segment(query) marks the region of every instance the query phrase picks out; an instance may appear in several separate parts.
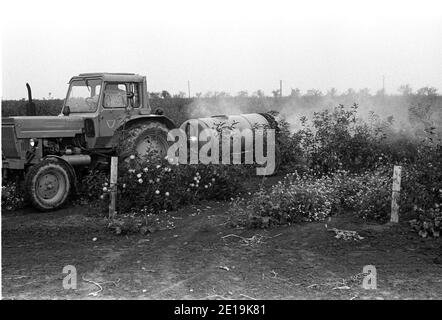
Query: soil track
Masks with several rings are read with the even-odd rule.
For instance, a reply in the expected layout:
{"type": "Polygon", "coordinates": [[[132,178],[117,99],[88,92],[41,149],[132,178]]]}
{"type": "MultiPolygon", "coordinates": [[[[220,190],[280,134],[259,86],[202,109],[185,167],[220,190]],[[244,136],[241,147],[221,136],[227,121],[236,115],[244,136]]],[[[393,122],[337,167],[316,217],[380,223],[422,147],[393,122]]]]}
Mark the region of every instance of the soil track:
{"type": "Polygon", "coordinates": [[[349,214],[333,217],[327,224],[329,229],[333,227],[358,231],[365,239],[358,241],[348,241],[334,238],[334,234],[325,228],[325,223],[310,223],[264,230],[248,230],[234,229],[226,225],[226,202],[208,202],[197,206],[188,207],[163,217],[173,222],[175,229],[157,231],[148,235],[117,236],[106,230],[106,221],[85,207],[75,207],[49,213],[36,213],[29,210],[2,214],[2,268],[3,298],[12,299],[244,299],[442,299],[442,240],[419,239],[404,223],[395,226],[370,224],[361,221],[349,214]],[[362,271],[363,265],[376,265],[378,290],[366,290],[361,287],[362,279],[350,280],[362,271]],[[62,286],[64,265],[75,265],[78,273],[78,290],[65,290],[62,286]],[[87,280],[102,283],[102,291],[92,296],[99,288],[87,280]],[[254,240],[247,243],[238,236],[254,240]]]}

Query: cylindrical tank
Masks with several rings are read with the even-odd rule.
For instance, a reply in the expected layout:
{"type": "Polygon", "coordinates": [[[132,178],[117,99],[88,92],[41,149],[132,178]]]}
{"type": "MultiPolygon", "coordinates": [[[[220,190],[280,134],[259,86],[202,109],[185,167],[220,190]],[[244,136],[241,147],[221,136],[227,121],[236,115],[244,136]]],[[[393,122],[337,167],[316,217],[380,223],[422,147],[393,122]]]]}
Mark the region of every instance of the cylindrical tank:
{"type": "MultiPolygon", "coordinates": [[[[228,129],[232,129],[241,131],[247,129],[253,131],[258,128],[273,129],[277,130],[277,122],[274,117],[274,116],[268,113],[254,113],[250,114],[230,115],[218,115],[204,118],[190,119],[184,122],[180,127],[186,134],[188,141],[198,141],[198,150],[207,142],[205,141],[200,141],[201,136],[200,135],[203,130],[209,129],[211,133],[209,136],[217,135],[221,145],[220,133],[222,128],[227,128],[230,132],[229,136],[231,140],[236,138],[234,132],[228,129]]],[[[241,150],[242,158],[244,161],[244,155],[248,153],[253,154],[253,147],[254,143],[247,143],[245,137],[241,136],[242,137],[236,137],[241,139],[241,150]]],[[[233,156],[233,144],[230,144],[231,154],[233,156]]]]}
{"type": "Polygon", "coordinates": [[[221,125],[221,123],[223,127],[232,127],[239,130],[248,129],[252,130],[258,127],[265,127],[269,128],[276,129],[277,125],[276,121],[274,117],[268,113],[254,113],[250,114],[230,115],[218,115],[210,117],[203,118],[191,119],[186,121],[181,125],[181,129],[188,133],[189,133],[189,126],[194,123],[198,122],[198,133],[206,129],[215,129],[221,125]]]}

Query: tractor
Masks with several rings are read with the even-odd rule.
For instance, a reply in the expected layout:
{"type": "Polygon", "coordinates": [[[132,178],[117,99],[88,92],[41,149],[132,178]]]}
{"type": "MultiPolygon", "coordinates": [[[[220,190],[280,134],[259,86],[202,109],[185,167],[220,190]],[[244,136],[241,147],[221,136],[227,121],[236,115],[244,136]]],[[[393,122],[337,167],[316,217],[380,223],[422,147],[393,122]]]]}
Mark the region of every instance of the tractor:
{"type": "Polygon", "coordinates": [[[64,205],[76,187],[78,172],[82,168],[106,165],[113,155],[125,160],[132,154],[136,154],[140,157],[146,157],[153,152],[165,157],[168,147],[167,134],[170,129],[175,128],[173,121],[159,112],[152,114],[149,104],[146,77],[130,73],[83,73],[70,79],[67,93],[61,112],[58,116],[19,116],[2,118],[2,162],[3,174],[11,176],[24,176],[26,196],[34,207],[42,211],[54,210],[64,205]]]}
{"type": "MultiPolygon", "coordinates": [[[[172,120],[162,114],[160,109],[152,114],[148,97],[146,77],[130,73],[83,73],[70,79],[67,94],[59,116],[35,116],[35,109],[30,115],[2,118],[2,170],[4,176],[13,176],[24,182],[26,196],[32,205],[39,210],[46,211],[57,209],[64,205],[76,189],[78,177],[84,169],[99,168],[108,168],[111,157],[118,156],[121,161],[128,161],[133,155],[145,160],[154,155],[165,157],[171,143],[167,139],[169,130],[177,128],[172,120]]],[[[277,128],[277,122],[272,114],[266,113],[230,116],[220,115],[196,120],[200,129],[213,127],[216,122],[235,124],[238,129],[252,129],[256,124],[277,128]]],[[[35,108],[32,98],[30,87],[27,83],[29,101],[28,106],[30,111],[35,108]]],[[[183,130],[187,130],[190,120],[181,125],[183,130]]],[[[276,148],[277,163],[279,163],[279,152],[276,148]]]]}

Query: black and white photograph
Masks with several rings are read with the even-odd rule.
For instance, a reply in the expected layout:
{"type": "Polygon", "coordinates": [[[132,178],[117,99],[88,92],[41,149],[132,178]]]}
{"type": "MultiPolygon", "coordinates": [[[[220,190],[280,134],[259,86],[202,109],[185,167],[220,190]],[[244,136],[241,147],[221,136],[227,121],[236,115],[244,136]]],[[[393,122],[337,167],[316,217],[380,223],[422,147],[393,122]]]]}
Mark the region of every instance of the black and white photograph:
{"type": "Polygon", "coordinates": [[[442,5],[438,0],[234,1],[144,1],[41,0],[35,1],[6,1],[1,4],[1,89],[1,265],[0,294],[1,300],[149,300],[142,303],[166,302],[155,311],[168,318],[252,317],[258,319],[295,309],[296,300],[374,300],[442,300],[442,5]]]}

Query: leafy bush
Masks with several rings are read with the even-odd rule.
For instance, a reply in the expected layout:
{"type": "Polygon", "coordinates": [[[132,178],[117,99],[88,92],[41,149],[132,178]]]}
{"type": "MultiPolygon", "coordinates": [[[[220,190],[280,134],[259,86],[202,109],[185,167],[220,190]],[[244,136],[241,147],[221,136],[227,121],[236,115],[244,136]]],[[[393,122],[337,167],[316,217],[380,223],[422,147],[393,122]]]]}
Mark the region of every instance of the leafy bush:
{"type": "Polygon", "coordinates": [[[196,202],[203,199],[228,199],[239,192],[248,170],[244,166],[228,165],[172,165],[166,160],[151,159],[146,163],[134,157],[130,162],[121,164],[119,171],[118,192],[119,196],[118,205],[118,212],[130,212],[143,209],[156,213],[162,210],[174,210],[185,204],[196,202]]]}
{"type": "Polygon", "coordinates": [[[282,168],[292,173],[295,169],[299,173],[310,169],[319,174],[329,174],[341,170],[347,170],[353,172],[361,172],[375,168],[381,164],[387,162],[391,157],[387,158],[388,150],[386,146],[382,126],[378,119],[373,115],[370,124],[357,117],[358,107],[355,103],[351,108],[346,108],[342,105],[330,110],[326,109],[315,113],[310,121],[304,116],[300,118],[300,129],[295,132],[288,131],[288,124],[284,121],[279,122],[280,131],[278,135],[278,139],[282,161],[282,168]]]}
{"type": "Polygon", "coordinates": [[[88,171],[84,174],[82,174],[79,182],[77,186],[77,192],[78,196],[76,200],[78,202],[81,204],[86,204],[99,207],[101,204],[99,200],[104,200],[103,192],[103,188],[109,186],[109,173],[105,171],[101,170],[95,169],[88,171]]]}
{"type": "Polygon", "coordinates": [[[439,203],[435,207],[426,211],[421,210],[418,218],[410,221],[410,225],[422,238],[431,237],[439,238],[442,230],[442,213],[439,203]]]}
{"type": "Polygon", "coordinates": [[[310,160],[310,167],[319,173],[327,174],[340,169],[347,170],[354,172],[359,172],[375,168],[383,154],[381,148],[383,138],[382,133],[379,127],[369,124],[357,117],[358,106],[356,104],[347,110],[342,104],[330,111],[327,109],[320,112],[315,112],[312,121],[312,128],[304,126],[302,133],[304,137],[303,146],[310,160]]]}
{"type": "Polygon", "coordinates": [[[339,171],[330,175],[319,175],[312,173],[301,175],[293,173],[287,175],[269,190],[262,188],[249,199],[238,199],[234,200],[230,211],[233,224],[247,225],[253,227],[267,227],[273,225],[311,221],[319,221],[333,214],[347,210],[353,210],[361,217],[365,219],[372,219],[383,220],[387,218],[390,211],[391,195],[391,180],[383,171],[379,170],[373,173],[369,172],[354,174],[344,171],[339,171]]]}
{"type": "Polygon", "coordinates": [[[2,210],[13,211],[21,208],[25,206],[25,202],[22,187],[15,182],[7,181],[3,181],[2,188],[1,200],[2,210]]]}
{"type": "Polygon", "coordinates": [[[353,172],[362,172],[375,169],[380,166],[398,164],[411,163],[416,160],[418,143],[411,130],[399,130],[395,128],[393,119],[381,120],[379,116],[370,111],[368,120],[363,120],[358,114],[359,106],[355,104],[348,109],[343,105],[330,109],[315,112],[310,120],[304,116],[300,117],[300,128],[294,132],[288,131],[288,124],[284,121],[279,121],[280,131],[278,137],[282,160],[282,168],[290,172],[294,170],[302,172],[309,168],[320,174],[327,174],[342,170],[353,172]]]}
{"type": "Polygon", "coordinates": [[[353,210],[365,218],[385,220],[389,215],[391,194],[390,180],[393,164],[403,165],[402,187],[400,207],[402,214],[416,211],[417,209],[428,210],[441,201],[442,194],[439,190],[442,183],[442,151],[441,144],[438,140],[437,129],[432,117],[427,108],[412,107],[413,123],[418,128],[395,129],[393,119],[382,120],[372,112],[367,122],[357,117],[358,105],[349,108],[342,105],[334,109],[315,112],[311,122],[304,117],[301,118],[301,128],[293,134],[286,130],[284,121],[280,124],[282,129],[279,139],[282,161],[287,171],[295,171],[302,174],[309,170],[318,176],[332,175],[337,188],[341,193],[340,197],[346,201],[340,203],[344,209],[353,210]],[[342,177],[342,170],[347,170],[346,174],[342,177]],[[342,178],[346,182],[338,182],[342,178]]]}
{"type": "MultiPolygon", "coordinates": [[[[119,233],[142,231],[156,221],[155,216],[171,210],[175,210],[187,204],[197,203],[202,200],[208,200],[212,199],[223,200],[230,199],[243,190],[243,183],[251,172],[251,167],[239,165],[172,165],[165,159],[152,158],[146,162],[134,156],[127,162],[120,163],[118,170],[119,175],[117,189],[118,193],[117,210],[117,215],[110,218],[110,228],[119,233]]],[[[96,204],[101,204],[104,211],[108,209],[110,189],[107,174],[96,174],[92,172],[83,178],[83,199],[95,199],[96,204]]]]}
{"type": "Polygon", "coordinates": [[[235,224],[245,224],[252,227],[266,227],[274,225],[300,222],[307,221],[316,221],[321,220],[328,216],[332,213],[332,209],[338,200],[331,185],[330,177],[323,177],[319,178],[306,175],[302,176],[295,173],[288,175],[269,190],[262,188],[252,195],[251,199],[243,200],[236,199],[230,211],[235,224]]]}
{"type": "Polygon", "coordinates": [[[439,205],[442,201],[442,144],[439,142],[430,141],[427,143],[423,143],[419,146],[417,158],[415,162],[407,164],[404,168],[404,172],[402,180],[402,208],[403,212],[418,212],[421,210],[426,211],[434,208],[435,205],[439,205]]]}
{"type": "Polygon", "coordinates": [[[391,172],[387,168],[381,167],[376,170],[355,174],[356,173],[339,172],[333,176],[334,187],[340,199],[340,209],[356,212],[362,218],[370,220],[386,221],[389,217],[391,209],[391,194],[392,183],[391,172]]]}
{"type": "Polygon", "coordinates": [[[278,126],[279,130],[278,131],[276,137],[278,145],[281,162],[279,170],[287,172],[304,172],[308,170],[307,163],[305,156],[304,150],[302,148],[302,140],[303,142],[302,132],[299,131],[295,133],[291,132],[289,123],[284,120],[278,120],[278,126]]]}

